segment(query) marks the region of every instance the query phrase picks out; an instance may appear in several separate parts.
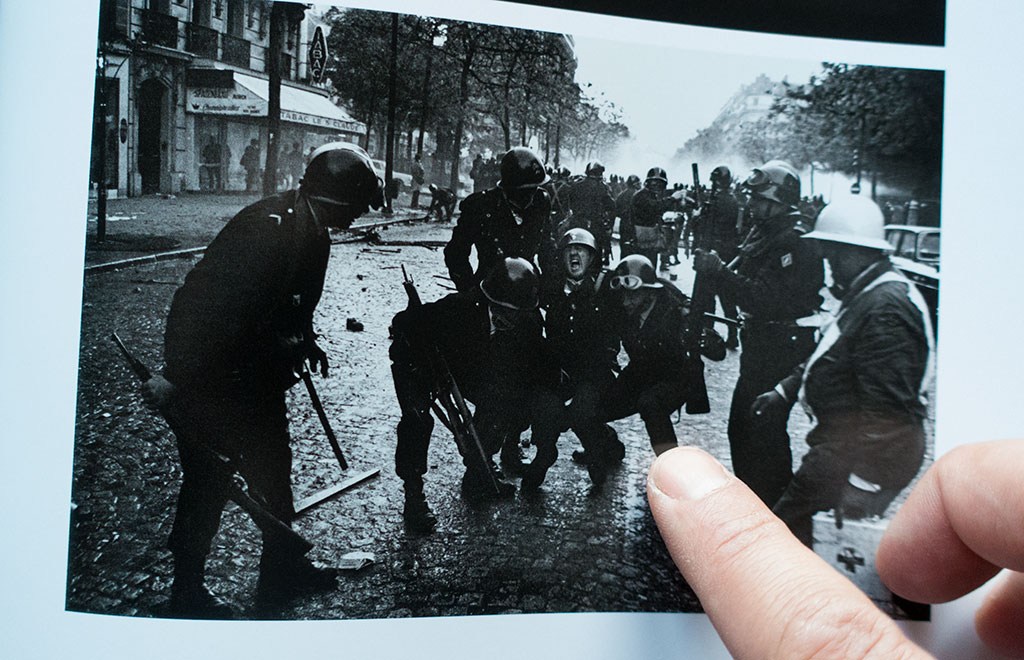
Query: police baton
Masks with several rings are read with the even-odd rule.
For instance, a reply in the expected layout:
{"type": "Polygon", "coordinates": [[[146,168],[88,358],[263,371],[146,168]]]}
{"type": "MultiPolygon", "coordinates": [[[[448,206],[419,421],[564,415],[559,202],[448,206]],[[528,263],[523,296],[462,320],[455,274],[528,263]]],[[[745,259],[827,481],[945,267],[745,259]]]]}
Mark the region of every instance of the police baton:
{"type": "Polygon", "coordinates": [[[301,377],[304,382],[314,408],[324,429],[333,452],[342,470],[347,470],[349,466],[338,443],[337,438],[330,424],[321,401],[316,390],[309,370],[303,367],[301,377]]]}

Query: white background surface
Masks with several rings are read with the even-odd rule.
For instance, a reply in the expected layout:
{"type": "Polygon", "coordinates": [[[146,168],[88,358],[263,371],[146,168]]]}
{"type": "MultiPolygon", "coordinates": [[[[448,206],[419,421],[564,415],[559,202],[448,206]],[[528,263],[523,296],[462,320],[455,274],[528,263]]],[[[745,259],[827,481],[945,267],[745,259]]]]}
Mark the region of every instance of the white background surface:
{"type": "MultiPolygon", "coordinates": [[[[0,501],[3,507],[0,573],[0,656],[15,658],[343,657],[348,658],[687,658],[728,657],[705,618],[698,615],[538,615],[378,621],[255,623],[157,621],[65,613],[64,604],[68,520],[97,11],[95,2],[0,0],[0,395],[0,501]]],[[[949,0],[946,48],[896,46],[744,34],[591,16],[501,3],[413,2],[358,2],[362,6],[441,14],[577,33],[729,52],[943,69],[947,70],[943,191],[943,270],[937,442],[940,453],[956,443],[1024,435],[1024,414],[1019,377],[1024,368],[1024,299],[1019,288],[1024,269],[1024,230],[1019,193],[1024,152],[1021,126],[1024,5],[1016,0],[949,0]]],[[[977,597],[933,609],[934,623],[906,625],[915,638],[943,658],[989,657],[975,640],[970,614],[977,597]]]]}

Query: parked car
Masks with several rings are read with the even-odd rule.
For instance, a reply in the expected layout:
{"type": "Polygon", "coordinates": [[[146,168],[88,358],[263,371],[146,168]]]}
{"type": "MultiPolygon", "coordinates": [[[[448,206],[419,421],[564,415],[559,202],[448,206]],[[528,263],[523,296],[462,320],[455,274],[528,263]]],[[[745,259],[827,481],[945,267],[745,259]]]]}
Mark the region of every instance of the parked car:
{"type": "Polygon", "coordinates": [[[915,284],[930,307],[933,325],[937,331],[940,252],[940,229],[936,227],[903,225],[885,225],[885,238],[893,247],[894,251],[891,258],[894,264],[915,284]]]}

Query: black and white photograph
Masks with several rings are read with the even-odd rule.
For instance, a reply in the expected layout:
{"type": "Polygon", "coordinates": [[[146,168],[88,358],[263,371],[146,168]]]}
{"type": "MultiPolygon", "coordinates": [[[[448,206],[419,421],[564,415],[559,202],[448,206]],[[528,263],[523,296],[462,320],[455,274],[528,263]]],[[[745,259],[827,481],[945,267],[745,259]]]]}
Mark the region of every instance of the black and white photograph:
{"type": "Polygon", "coordinates": [[[70,509],[66,609],[82,613],[182,619],[359,619],[581,612],[703,612],[702,604],[673,563],[648,504],[648,470],[656,457],[676,447],[697,447],[714,457],[752,490],[799,538],[895,619],[929,619],[929,607],[892,595],[874,572],[874,551],[888,522],[934,457],[945,75],[942,70],[715,52],[580,34],[432,15],[258,0],[103,0],[100,5],[70,509]]]}

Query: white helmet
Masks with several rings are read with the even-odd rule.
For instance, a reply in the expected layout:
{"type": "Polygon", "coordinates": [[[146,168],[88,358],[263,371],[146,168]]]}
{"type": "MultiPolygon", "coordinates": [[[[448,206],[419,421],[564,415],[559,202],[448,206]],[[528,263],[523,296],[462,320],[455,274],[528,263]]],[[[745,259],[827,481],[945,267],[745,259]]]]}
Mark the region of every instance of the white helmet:
{"type": "Polygon", "coordinates": [[[825,206],[818,216],[813,230],[802,238],[842,243],[887,251],[892,251],[892,246],[885,239],[883,214],[877,205],[870,199],[858,196],[847,196],[839,199],[825,206]]]}

